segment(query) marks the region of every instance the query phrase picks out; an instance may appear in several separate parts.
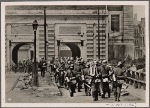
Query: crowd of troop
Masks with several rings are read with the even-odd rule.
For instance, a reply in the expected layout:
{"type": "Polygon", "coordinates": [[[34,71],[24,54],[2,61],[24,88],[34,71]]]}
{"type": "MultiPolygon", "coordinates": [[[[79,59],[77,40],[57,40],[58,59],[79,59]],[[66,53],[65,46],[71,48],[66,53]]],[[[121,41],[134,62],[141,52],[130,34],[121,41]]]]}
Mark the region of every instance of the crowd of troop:
{"type": "MultiPolygon", "coordinates": [[[[122,85],[124,83],[125,77],[125,71],[123,68],[125,61],[119,62],[118,63],[116,66],[111,66],[106,60],[100,61],[102,60],[89,60],[85,61],[84,59],[80,57],[81,58],[76,57],[74,60],[73,57],[61,57],[60,59],[56,58],[52,58],[49,63],[45,61],[44,57],[43,59],[42,57],[38,63],[38,68],[40,69],[42,78],[43,77],[45,77],[46,67],[50,67],[50,72],[54,74],[54,78],[56,83],[58,83],[60,87],[65,87],[68,91],[69,89],[70,96],[73,97],[76,92],[76,88],[78,91],[79,92],[81,92],[82,87],[84,87],[86,97],[87,96],[92,96],[94,101],[96,101],[98,100],[98,96],[101,96],[101,98],[105,98],[106,93],[108,94],[108,98],[110,98],[111,94],[112,89],[113,90],[115,99],[115,101],[120,101],[120,97],[122,85]],[[110,88],[110,84],[111,86],[113,88],[110,88]]],[[[30,73],[33,71],[33,64],[31,60],[23,60],[23,62],[19,61],[18,64],[18,66],[19,72],[30,73]]]]}
{"type": "MultiPolygon", "coordinates": [[[[101,96],[101,98],[105,98],[106,93],[108,93],[108,98],[110,98],[111,91],[110,88],[110,84],[111,84],[113,89],[115,100],[116,101],[120,101],[120,97],[122,85],[124,83],[125,77],[125,70],[122,68],[125,62],[126,61],[119,62],[117,66],[112,66],[108,64],[106,60],[100,61],[101,60],[84,61],[82,57],[78,58],[78,56],[75,60],[71,57],[72,58],[59,58],[61,59],[55,58],[56,59],[53,58],[50,62],[51,72],[55,73],[54,74],[55,82],[69,90],[70,96],[73,97],[75,92],[76,92],[76,87],[79,93],[81,90],[83,86],[81,85],[84,85],[85,93],[86,96],[92,96],[94,101],[96,101],[98,100],[98,96],[101,96]]],[[[43,73],[43,72],[44,71],[40,72],[43,73]]]]}
{"type": "Polygon", "coordinates": [[[12,69],[15,73],[18,72],[31,73],[32,71],[32,61],[29,59],[25,60],[25,58],[22,62],[21,59],[17,64],[12,66],[12,69]]]}

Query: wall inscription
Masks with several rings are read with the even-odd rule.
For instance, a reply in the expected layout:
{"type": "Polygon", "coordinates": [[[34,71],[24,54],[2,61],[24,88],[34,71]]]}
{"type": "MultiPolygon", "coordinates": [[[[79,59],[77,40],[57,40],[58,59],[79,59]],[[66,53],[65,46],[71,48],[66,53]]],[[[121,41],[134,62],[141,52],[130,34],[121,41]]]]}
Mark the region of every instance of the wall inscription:
{"type": "Polygon", "coordinates": [[[31,26],[17,25],[16,26],[12,26],[11,29],[11,34],[33,34],[33,27],[31,26]]]}
{"type": "Polygon", "coordinates": [[[76,34],[81,33],[81,26],[60,26],[59,29],[59,34],[76,34]]]}

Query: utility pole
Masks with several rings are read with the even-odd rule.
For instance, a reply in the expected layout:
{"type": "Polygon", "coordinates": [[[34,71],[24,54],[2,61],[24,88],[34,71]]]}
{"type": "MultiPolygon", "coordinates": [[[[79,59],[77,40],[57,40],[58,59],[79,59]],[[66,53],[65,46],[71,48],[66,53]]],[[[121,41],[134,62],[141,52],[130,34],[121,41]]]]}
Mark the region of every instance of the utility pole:
{"type": "MultiPolygon", "coordinates": [[[[44,44],[45,52],[45,60],[47,63],[47,44],[46,31],[46,25],[47,27],[46,20],[46,7],[44,7],[44,40],[45,46],[44,44]]],[[[47,69],[47,68],[46,67],[46,69],[47,69]]]]}
{"type": "Polygon", "coordinates": [[[100,40],[99,27],[99,5],[98,7],[98,58],[100,61],[100,40]]]}

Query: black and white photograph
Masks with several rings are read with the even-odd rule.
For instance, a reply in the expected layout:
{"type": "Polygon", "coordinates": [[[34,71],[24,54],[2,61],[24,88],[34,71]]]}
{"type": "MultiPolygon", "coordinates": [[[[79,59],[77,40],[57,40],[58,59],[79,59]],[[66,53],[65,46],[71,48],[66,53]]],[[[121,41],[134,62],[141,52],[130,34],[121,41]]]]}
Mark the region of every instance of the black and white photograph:
{"type": "Polygon", "coordinates": [[[1,87],[1,102],[3,107],[145,107],[149,106],[149,25],[149,1],[68,1],[50,1],[42,2],[38,1],[30,2],[1,2],[1,87]]]}

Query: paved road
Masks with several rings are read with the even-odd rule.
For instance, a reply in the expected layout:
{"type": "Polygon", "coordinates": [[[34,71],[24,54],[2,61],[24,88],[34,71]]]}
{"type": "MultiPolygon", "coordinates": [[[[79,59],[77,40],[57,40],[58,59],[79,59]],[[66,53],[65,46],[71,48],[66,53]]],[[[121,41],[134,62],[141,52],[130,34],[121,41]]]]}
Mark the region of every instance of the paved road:
{"type": "MultiPolygon", "coordinates": [[[[17,88],[16,88],[12,91],[8,93],[7,92],[11,87],[14,83],[16,81],[17,77],[20,74],[13,74],[6,78],[6,102],[11,103],[117,103],[114,100],[113,94],[111,94],[111,98],[101,99],[99,96],[99,100],[95,102],[92,98],[91,96],[85,96],[84,89],[82,89],[82,92],[77,92],[73,98],[69,96],[69,91],[63,88],[60,88],[60,90],[62,94],[62,96],[58,95],[48,94],[50,93],[44,94],[43,94],[39,91],[34,91],[30,89],[26,90],[21,90],[17,88]]],[[[128,95],[130,96],[122,96],[120,100],[122,100],[119,102],[126,103],[140,103],[145,101],[139,98],[140,97],[135,96],[132,94],[128,95]]]]}

